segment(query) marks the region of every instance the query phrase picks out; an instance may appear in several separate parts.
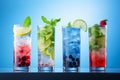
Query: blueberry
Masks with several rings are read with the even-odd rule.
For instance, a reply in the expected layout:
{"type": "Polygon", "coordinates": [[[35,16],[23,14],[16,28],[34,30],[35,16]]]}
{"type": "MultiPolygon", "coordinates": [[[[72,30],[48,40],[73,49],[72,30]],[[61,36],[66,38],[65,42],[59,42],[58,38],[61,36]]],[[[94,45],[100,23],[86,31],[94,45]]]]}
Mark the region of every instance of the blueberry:
{"type": "Polygon", "coordinates": [[[73,66],[76,67],[78,67],[78,65],[73,66]]]}
{"type": "Polygon", "coordinates": [[[79,58],[76,58],[76,61],[79,61],[79,58]]]}
{"type": "Polygon", "coordinates": [[[76,62],[73,62],[73,65],[76,65],[76,62]]]}
{"type": "Polygon", "coordinates": [[[72,58],[72,61],[75,61],[75,58],[72,58]]]}
{"type": "Polygon", "coordinates": [[[72,65],[72,62],[69,62],[69,65],[72,65]]]}
{"type": "Polygon", "coordinates": [[[69,55],[69,58],[73,58],[72,55],[69,55]]]}
{"type": "Polygon", "coordinates": [[[73,65],[68,66],[71,67],[73,67],[73,65]]]}
{"type": "Polygon", "coordinates": [[[73,63],[71,62],[70,61],[68,66],[70,67],[73,67],[73,63]]]}

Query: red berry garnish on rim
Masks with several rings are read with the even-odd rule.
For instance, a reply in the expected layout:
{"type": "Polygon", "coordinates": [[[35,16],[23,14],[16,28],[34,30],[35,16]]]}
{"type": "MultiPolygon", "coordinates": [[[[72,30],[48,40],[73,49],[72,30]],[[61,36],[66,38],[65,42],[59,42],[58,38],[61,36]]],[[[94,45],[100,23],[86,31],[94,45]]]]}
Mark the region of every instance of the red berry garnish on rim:
{"type": "Polygon", "coordinates": [[[103,19],[105,20],[101,20],[100,23],[100,27],[105,27],[106,24],[107,26],[107,21],[106,23],[107,19],[103,19]]]}

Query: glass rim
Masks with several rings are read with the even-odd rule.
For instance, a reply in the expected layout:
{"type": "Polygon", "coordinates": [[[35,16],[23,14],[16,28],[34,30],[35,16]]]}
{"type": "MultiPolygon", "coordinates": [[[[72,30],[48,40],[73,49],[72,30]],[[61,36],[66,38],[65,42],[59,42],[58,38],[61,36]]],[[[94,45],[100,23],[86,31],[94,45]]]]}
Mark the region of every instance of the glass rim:
{"type": "Polygon", "coordinates": [[[81,28],[77,28],[71,27],[66,27],[62,26],[62,29],[74,29],[81,30],[81,28]]]}
{"type": "MultiPolygon", "coordinates": [[[[13,27],[21,27],[26,28],[22,25],[18,24],[14,24],[13,27]]],[[[31,28],[31,25],[28,27],[31,28]]]]}
{"type": "Polygon", "coordinates": [[[37,25],[37,27],[45,27],[42,25],[37,25]]]}

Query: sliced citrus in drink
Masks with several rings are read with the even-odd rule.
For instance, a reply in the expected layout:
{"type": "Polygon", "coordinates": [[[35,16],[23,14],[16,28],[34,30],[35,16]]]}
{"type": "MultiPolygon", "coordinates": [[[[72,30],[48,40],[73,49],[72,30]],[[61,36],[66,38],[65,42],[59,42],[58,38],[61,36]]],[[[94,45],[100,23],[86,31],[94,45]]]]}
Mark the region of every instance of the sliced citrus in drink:
{"type": "Polygon", "coordinates": [[[73,21],[72,26],[72,27],[76,28],[80,28],[84,30],[86,33],[87,29],[87,25],[85,21],[81,19],[77,19],[73,21]]]}
{"type": "Polygon", "coordinates": [[[29,34],[30,34],[31,30],[31,28],[29,27],[20,27],[14,26],[14,32],[16,36],[23,36],[29,34]]]}
{"type": "Polygon", "coordinates": [[[101,45],[104,49],[105,47],[105,37],[104,36],[102,37],[97,38],[97,40],[101,45]]]}
{"type": "Polygon", "coordinates": [[[50,56],[54,61],[54,47],[50,52],[50,56]]]}
{"type": "Polygon", "coordinates": [[[53,35],[53,31],[50,27],[49,29],[46,29],[46,35],[45,36],[46,40],[51,39],[52,36],[55,36],[53,35]]]}
{"type": "Polygon", "coordinates": [[[52,34],[52,32],[50,33],[45,36],[46,38],[47,41],[50,37],[51,39],[52,34]]]}
{"type": "Polygon", "coordinates": [[[49,48],[49,50],[50,58],[54,60],[54,45],[52,44],[49,48]]]}
{"type": "Polygon", "coordinates": [[[49,56],[50,56],[50,54],[48,48],[46,48],[43,52],[44,55],[49,56]]]}
{"type": "Polygon", "coordinates": [[[40,50],[41,51],[46,50],[44,49],[48,48],[51,43],[51,40],[44,41],[46,40],[42,38],[43,39],[39,39],[38,42],[38,47],[40,50]]]}

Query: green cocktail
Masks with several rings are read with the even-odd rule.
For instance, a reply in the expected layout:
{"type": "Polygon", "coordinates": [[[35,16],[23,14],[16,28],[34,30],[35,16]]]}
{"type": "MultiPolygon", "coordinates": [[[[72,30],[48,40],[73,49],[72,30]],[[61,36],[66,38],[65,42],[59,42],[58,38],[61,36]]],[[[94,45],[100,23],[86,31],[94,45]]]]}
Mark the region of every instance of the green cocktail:
{"type": "Polygon", "coordinates": [[[42,19],[45,24],[45,26],[38,26],[38,34],[37,32],[38,36],[38,71],[43,71],[41,72],[48,71],[49,72],[50,70],[50,72],[54,70],[54,51],[55,37],[54,38],[55,33],[55,29],[56,23],[60,21],[60,19],[51,19],[51,21],[49,21],[43,16],[42,15],[42,19]]]}

